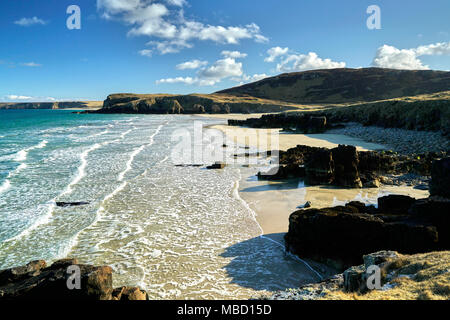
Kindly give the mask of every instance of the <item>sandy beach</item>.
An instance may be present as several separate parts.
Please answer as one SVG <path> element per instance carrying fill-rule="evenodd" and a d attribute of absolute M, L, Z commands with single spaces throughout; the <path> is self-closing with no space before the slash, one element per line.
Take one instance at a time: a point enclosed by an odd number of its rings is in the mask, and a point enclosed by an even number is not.
<path fill-rule="evenodd" d="M 424 198 L 430 196 L 428 191 L 414 189 L 408 186 L 381 186 L 377 188 L 352 189 L 327 186 L 304 186 L 303 182 L 296 179 L 287 181 L 259 181 L 256 177 L 258 170 L 254 168 L 242 168 L 242 178 L 239 189 L 240 195 L 256 213 L 257 219 L 265 234 L 275 234 L 288 232 L 289 215 L 309 200 L 311 207 L 319 208 L 340 205 L 352 200 L 356 200 L 375 205 L 378 197 L 389 194 L 396 194 L 407 195 L 417 198 Z M 297 134 L 283 133 L 276 129 L 257 129 L 223 125 L 215 125 L 208 128 L 221 130 L 228 138 L 239 144 L 255 147 L 261 150 L 268 150 L 277 149 L 285 151 L 298 145 L 305 145 L 313 147 L 334 148 L 340 144 L 353 145 L 360 151 L 387 149 L 384 145 L 368 142 L 358 138 L 342 134 Z M 228 114 L 226 115 L 202 115 L 210 118 L 225 119 L 243 119 L 260 117 L 262 114 Z M 278 135 L 279 148 L 275 148 L 265 137 L 273 134 Z"/>

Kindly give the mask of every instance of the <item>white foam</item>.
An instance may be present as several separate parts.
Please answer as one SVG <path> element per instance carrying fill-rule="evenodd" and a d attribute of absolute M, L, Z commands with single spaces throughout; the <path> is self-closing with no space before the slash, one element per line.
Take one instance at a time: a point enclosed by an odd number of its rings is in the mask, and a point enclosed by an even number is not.
<path fill-rule="evenodd" d="M 240 197 L 239 192 L 239 183 L 242 178 L 242 176 L 240 170 L 239 171 L 239 177 L 235 184 L 235 187 L 233 191 L 233 194 L 235 198 L 241 201 L 241 202 L 251 214 L 252 217 L 259 228 L 260 230 L 260 237 L 266 240 L 268 240 L 277 245 L 282 247 L 284 251 L 286 249 L 285 248 L 284 244 L 277 241 L 268 237 L 264 236 L 264 232 L 261 226 L 257 220 L 256 217 L 257 215 L 255 211 L 251 209 L 247 202 Z M 305 261 L 299 257 L 288 252 L 287 253 L 288 255 L 296 260 L 301 262 L 308 268 L 318 276 L 321 280 L 323 279 L 322 275 L 313 268 Z"/>
<path fill-rule="evenodd" d="M 43 140 L 38 144 L 34 146 L 27 148 L 23 149 L 16 153 L 15 161 L 20 162 L 25 161 L 29 152 L 35 149 L 40 149 L 44 148 L 47 144 L 48 142 L 47 140 Z"/>
<path fill-rule="evenodd" d="M 9 180 L 7 179 L 5 179 L 5 180 L 1 186 L 0 187 L 0 193 L 2 193 L 10 188 L 11 184 Z"/>

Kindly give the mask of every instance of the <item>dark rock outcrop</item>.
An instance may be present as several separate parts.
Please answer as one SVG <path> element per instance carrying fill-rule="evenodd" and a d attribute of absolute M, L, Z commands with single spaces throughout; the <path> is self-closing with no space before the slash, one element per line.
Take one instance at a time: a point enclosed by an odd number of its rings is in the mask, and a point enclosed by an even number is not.
<path fill-rule="evenodd" d="M 16 267 L 0 271 L 0 300 L 123 300 L 143 300 L 148 298 L 148 295 L 143 291 L 137 288 L 131 288 L 125 287 L 117 289 L 113 289 L 112 284 L 112 269 L 108 266 L 101 266 L 97 267 L 78 263 L 77 259 L 63 259 L 55 262 L 49 266 L 42 260 L 31 262 L 25 266 Z M 78 266 L 80 273 L 80 288 L 69 289 L 68 283 L 76 284 L 76 280 L 71 277 L 74 271 L 68 268 L 74 266 Z"/>
<path fill-rule="evenodd" d="M 332 260 L 341 268 L 359 264 L 362 255 L 388 248 L 405 253 L 416 253 L 429 251 L 437 248 L 439 240 L 437 228 L 429 223 L 419 223 L 410 217 L 393 222 L 387 222 L 382 219 L 383 212 L 378 211 L 376 215 L 363 212 L 358 205 L 351 204 L 332 208 L 299 210 L 290 215 L 289 222 L 289 231 L 285 237 L 287 250 L 303 257 L 308 257 L 322 261 Z"/>
<path fill-rule="evenodd" d="M 430 175 L 433 161 L 446 153 L 439 154 L 431 153 L 410 156 L 398 155 L 392 152 L 364 151 L 357 151 L 355 147 L 340 145 L 336 148 L 330 149 L 304 146 L 300 145 L 285 151 L 279 151 L 279 169 L 277 174 L 273 175 L 268 175 L 263 178 L 275 180 L 284 179 L 288 177 L 295 178 L 304 178 L 306 183 L 310 185 L 331 185 L 355 188 L 365 187 L 372 188 L 380 186 L 380 182 L 387 181 L 383 175 L 399 175 L 412 174 L 423 177 Z"/>
<path fill-rule="evenodd" d="M 87 205 L 90 203 L 88 202 L 56 202 L 56 205 L 59 207 L 67 207 L 78 206 Z"/>
<path fill-rule="evenodd" d="M 435 161 L 432 167 L 432 176 L 433 178 L 430 184 L 430 194 L 433 196 L 439 196 L 447 198 L 450 198 L 450 157 L 448 157 L 443 159 Z"/>
<path fill-rule="evenodd" d="M 234 120 L 232 119 L 228 120 L 228 125 L 235 126 L 244 126 L 254 128 L 282 128 L 284 131 L 311 134 L 322 133 L 331 128 L 328 124 L 326 116 L 315 116 L 310 114 L 288 113 L 282 113 L 280 114 L 269 114 L 261 116 L 261 118 L 251 118 L 244 120 Z"/>

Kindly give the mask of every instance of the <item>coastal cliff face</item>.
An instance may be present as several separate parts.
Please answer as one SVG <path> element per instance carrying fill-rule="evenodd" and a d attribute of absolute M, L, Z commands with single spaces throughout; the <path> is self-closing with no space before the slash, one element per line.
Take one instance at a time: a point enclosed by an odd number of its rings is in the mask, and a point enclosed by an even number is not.
<path fill-rule="evenodd" d="M 287 131 L 291 131 L 303 133 L 320 133 L 330 129 L 342 127 L 342 123 L 356 122 L 361 124 L 366 127 L 371 126 L 386 128 L 398 128 L 410 130 L 431 131 L 439 131 L 442 135 L 447 136 L 450 134 L 450 91 L 446 91 L 434 94 L 415 96 L 368 103 L 361 103 L 348 106 L 328 106 L 322 110 L 318 111 L 302 112 L 293 112 L 270 115 L 264 115 L 259 118 L 252 118 L 245 120 L 229 120 L 229 125 L 242 125 L 257 128 L 281 128 Z"/>
<path fill-rule="evenodd" d="M 251 113 L 278 112 L 296 109 L 287 103 L 264 100 L 247 97 L 242 99 L 223 95 L 161 95 L 116 94 L 112 94 L 104 101 L 103 108 L 97 111 L 97 113 L 129 113 L 152 114 L 200 114 L 204 113 L 215 114 L 240 113 Z"/>
<path fill-rule="evenodd" d="M 61 109 L 75 109 L 73 108 L 82 109 L 92 109 L 100 107 L 99 103 L 95 101 L 84 102 L 78 101 L 74 101 L 72 102 L 33 102 L 11 103 L 0 103 L 0 109 L 22 110 L 31 109 L 46 109 L 50 110 Z"/>
<path fill-rule="evenodd" d="M 217 92 L 235 95 L 247 95 L 260 98 L 280 100 L 295 103 L 339 103 L 365 101 L 372 101 L 445 91 L 450 87 L 450 72 L 436 71 L 418 71 L 375 68 L 369 68 L 353 69 L 345 68 L 341 69 L 316 70 L 294 73 L 288 73 L 265 79 L 253 83 Z"/>

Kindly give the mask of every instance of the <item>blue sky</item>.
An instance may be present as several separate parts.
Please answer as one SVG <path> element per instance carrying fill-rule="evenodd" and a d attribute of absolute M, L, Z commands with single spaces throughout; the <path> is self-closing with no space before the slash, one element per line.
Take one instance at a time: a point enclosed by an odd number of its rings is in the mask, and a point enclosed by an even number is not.
<path fill-rule="evenodd" d="M 208 93 L 285 72 L 324 68 L 347 67 L 354 68 L 375 66 L 402 69 L 423 69 L 450 70 L 450 0 L 421 1 L 353 0 L 341 1 L 325 0 L 116 0 L 4 0 L 0 2 L 0 101 L 103 100 L 108 94 L 118 92 L 153 93 Z M 65 23 L 69 16 L 66 12 L 69 5 L 78 5 L 81 11 L 81 29 L 69 30 Z M 378 5 L 381 13 L 381 29 L 368 29 L 366 22 L 370 15 L 366 11 L 370 5 Z"/>

